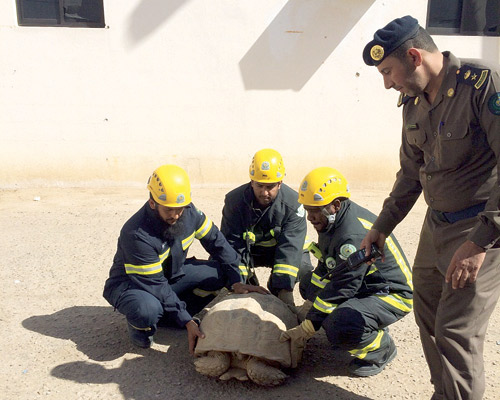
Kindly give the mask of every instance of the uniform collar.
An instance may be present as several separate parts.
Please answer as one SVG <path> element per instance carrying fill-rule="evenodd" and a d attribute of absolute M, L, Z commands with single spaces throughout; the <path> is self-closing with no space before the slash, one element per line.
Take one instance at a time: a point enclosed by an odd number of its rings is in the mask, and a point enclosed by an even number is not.
<path fill-rule="evenodd" d="M 153 209 L 152 210 L 150 206 L 148 201 L 144 206 L 147 219 L 146 222 L 147 224 L 150 228 L 155 234 L 162 235 L 165 228 L 165 223 L 158 218 Z"/>
<path fill-rule="evenodd" d="M 448 60 L 444 77 L 435 99 L 432 105 L 426 100 L 423 94 L 419 95 L 415 100 L 416 105 L 420 103 L 425 109 L 430 110 L 436 107 L 446 98 L 450 98 L 454 96 L 456 92 L 457 84 L 456 74 L 461 64 L 460 60 L 448 51 L 441 52 L 447 61 Z"/>

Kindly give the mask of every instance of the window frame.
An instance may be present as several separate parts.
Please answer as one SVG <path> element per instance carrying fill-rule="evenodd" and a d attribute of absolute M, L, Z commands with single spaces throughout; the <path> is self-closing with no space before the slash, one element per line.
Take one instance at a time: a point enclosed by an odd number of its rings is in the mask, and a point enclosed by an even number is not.
<path fill-rule="evenodd" d="M 106 27 L 104 15 L 104 0 L 99 0 L 101 4 L 101 9 L 99 15 L 99 22 L 79 21 L 66 21 L 64 17 L 64 0 L 57 0 L 59 7 L 59 14 L 55 20 L 51 19 L 35 18 L 28 18 L 23 16 L 23 12 L 24 0 L 16 0 L 18 25 L 24 27 L 65 27 L 88 28 L 104 28 Z"/>

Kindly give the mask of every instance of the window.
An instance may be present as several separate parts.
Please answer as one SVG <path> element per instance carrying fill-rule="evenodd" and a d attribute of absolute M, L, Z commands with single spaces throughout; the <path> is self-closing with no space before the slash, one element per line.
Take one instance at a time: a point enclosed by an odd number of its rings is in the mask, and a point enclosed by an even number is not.
<path fill-rule="evenodd" d="M 427 29 L 431 34 L 442 35 L 459 35 L 500 36 L 500 0 L 429 0 L 427 14 Z"/>
<path fill-rule="evenodd" d="M 19 26 L 54 26 L 77 27 L 90 27 L 101 28 L 105 26 L 104 17 L 103 0 L 16 0 L 17 4 L 18 22 Z"/>

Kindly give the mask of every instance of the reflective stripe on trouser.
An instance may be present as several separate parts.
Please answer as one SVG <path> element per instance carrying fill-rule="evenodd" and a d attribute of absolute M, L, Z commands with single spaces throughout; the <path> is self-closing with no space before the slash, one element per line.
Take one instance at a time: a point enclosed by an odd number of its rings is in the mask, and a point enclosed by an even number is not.
<path fill-rule="evenodd" d="M 129 324 L 136 329 L 144 332 L 144 336 L 152 336 L 156 331 L 158 322 L 163 314 L 163 310 L 161 304 L 156 297 L 145 291 L 135 287 L 131 284 L 128 289 L 124 291 L 117 302 L 116 309 L 121 313 L 125 315 Z"/>
<path fill-rule="evenodd" d="M 384 302 L 374 296 L 362 298 L 352 298 L 337 306 L 325 319 L 322 325 L 326 332 L 329 340 L 332 344 L 348 351 L 354 356 L 370 362 L 376 363 L 382 360 L 390 350 L 390 344 L 392 340 L 389 334 L 383 329 L 408 314 L 400 310 L 397 311 Z"/>
<path fill-rule="evenodd" d="M 425 356 L 430 369 L 431 380 L 435 388 L 436 398 L 455 399 L 482 399 L 485 386 L 483 351 L 484 339 L 489 318 L 495 307 L 500 293 L 500 249 L 496 248 L 487 251 L 485 259 L 474 284 L 468 284 L 462 289 L 452 289 L 450 284 L 445 283 L 444 278 L 450 261 L 455 251 L 466 239 L 469 232 L 478 221 L 475 217 L 451 224 L 440 221 L 428 211 L 423 225 L 413 271 L 415 289 L 414 294 L 414 311 Z"/>

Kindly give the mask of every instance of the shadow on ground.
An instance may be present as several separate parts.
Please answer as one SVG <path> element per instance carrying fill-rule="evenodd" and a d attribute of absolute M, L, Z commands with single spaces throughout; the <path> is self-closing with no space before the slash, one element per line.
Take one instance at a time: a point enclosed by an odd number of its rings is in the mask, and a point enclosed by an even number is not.
<path fill-rule="evenodd" d="M 47 336 L 73 341 L 79 351 L 86 355 L 91 361 L 77 361 L 59 365 L 52 369 L 51 376 L 84 384 L 117 384 L 124 399 L 146 400 L 155 398 L 184 399 L 192 398 L 201 399 L 211 399 L 219 397 L 227 399 L 253 399 L 308 398 L 320 392 L 322 397 L 350 400 L 370 399 L 366 397 L 357 395 L 321 379 L 329 377 L 330 382 L 336 376 L 345 375 L 348 359 L 341 353 L 332 350 L 323 332 L 309 342 L 302 365 L 298 369 L 285 371 L 291 375 L 284 385 L 274 388 L 260 387 L 250 382 L 229 381 L 223 382 L 200 375 L 195 371 L 192 359 L 187 350 L 187 338 L 184 329 L 160 328 L 155 336 L 155 345 L 150 349 L 137 349 L 129 343 L 124 318 L 110 307 L 74 306 L 49 315 L 33 316 L 23 321 L 22 327 Z M 105 364 L 123 358 L 120 366 L 110 367 Z M 162 346 L 169 346 L 165 352 Z"/>

